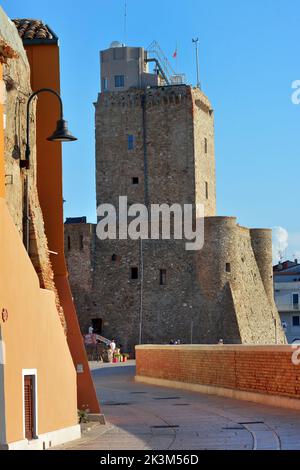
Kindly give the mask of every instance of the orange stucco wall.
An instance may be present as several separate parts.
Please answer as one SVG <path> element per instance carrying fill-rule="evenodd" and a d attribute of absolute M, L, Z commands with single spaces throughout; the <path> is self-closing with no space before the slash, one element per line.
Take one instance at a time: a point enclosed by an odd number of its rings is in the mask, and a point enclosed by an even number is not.
<path fill-rule="evenodd" d="M 56 255 L 51 255 L 51 260 L 54 271 L 56 275 L 66 275 L 66 268 L 63 247 L 64 240 L 63 223 L 62 166 L 62 153 L 61 144 L 47 141 L 47 137 L 51 135 L 56 127 L 56 123 L 59 118 L 59 103 L 55 96 L 49 93 L 38 94 L 37 117 L 37 179 L 39 199 L 42 209 L 49 250 L 59 253 Z M 26 47 L 27 56 L 29 61 L 31 74 L 31 86 L 33 91 L 47 87 L 60 92 L 59 67 L 59 58 L 58 47 L 55 45 L 37 45 Z"/>
<path fill-rule="evenodd" d="M 54 293 L 40 289 L 38 278 L 24 247 L 10 215 L 4 199 L 0 197 L 0 295 L 1 303 L 0 307 L 8 310 L 8 319 L 5 323 L 1 318 L 1 335 L 5 345 L 6 355 L 6 362 L 4 366 L 4 385 L 6 417 L 6 434 L 7 442 L 15 442 L 23 439 L 22 369 L 37 369 L 38 417 L 38 430 L 39 434 L 77 425 L 76 375 L 65 336 L 56 309 Z"/>
<path fill-rule="evenodd" d="M 23 398 L 22 369 L 37 369 L 38 434 L 49 432 L 77 425 L 77 408 L 76 375 L 67 342 L 57 313 L 54 293 L 39 288 L 39 280 L 8 210 L 5 199 L 4 170 L 3 113 L 3 106 L 0 104 L 0 268 L 0 324 L 1 338 L 5 345 L 6 357 L 4 367 L 4 399 L 6 431 L 6 442 L 10 443 L 23 440 Z M 8 318 L 5 322 L 1 314 L 3 308 L 8 311 Z M 0 81 L 2 78 L 2 66 L 0 66 Z"/>
<path fill-rule="evenodd" d="M 4 146 L 4 133 L 3 126 L 0 122 L 0 198 L 4 197 L 5 191 L 5 181 L 4 162 L 4 150 L 3 152 Z M 1 118 L 3 123 L 3 103 L 0 103 L 0 120 Z M 0 62 L 0 80 L 2 80 L 2 76 L 3 70 L 2 64 Z"/>
<path fill-rule="evenodd" d="M 59 102 L 51 93 L 43 93 L 39 95 L 37 110 L 37 174 L 38 192 L 44 220 L 49 249 L 59 254 L 50 256 L 54 272 L 56 286 L 64 312 L 67 324 L 67 334 L 68 342 L 75 366 L 82 363 L 84 372 L 77 375 L 78 389 L 78 405 L 80 409 L 87 408 L 94 413 L 100 413 L 99 405 L 90 372 L 74 305 L 69 285 L 64 253 L 63 195 L 62 190 L 62 153 L 61 144 L 47 141 L 47 137 L 53 133 L 59 116 Z M 51 88 L 60 93 L 60 82 L 59 49 L 57 45 L 34 45 L 26 47 L 26 49 L 31 71 L 31 84 L 33 91 L 43 88 Z"/>

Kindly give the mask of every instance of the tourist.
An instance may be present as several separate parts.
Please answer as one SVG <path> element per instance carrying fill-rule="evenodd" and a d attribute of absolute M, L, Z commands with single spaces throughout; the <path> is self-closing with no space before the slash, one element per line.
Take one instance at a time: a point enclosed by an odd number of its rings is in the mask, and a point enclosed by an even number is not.
<path fill-rule="evenodd" d="M 116 344 L 114 339 L 113 339 L 110 344 L 110 348 L 114 354 L 116 348 Z"/>

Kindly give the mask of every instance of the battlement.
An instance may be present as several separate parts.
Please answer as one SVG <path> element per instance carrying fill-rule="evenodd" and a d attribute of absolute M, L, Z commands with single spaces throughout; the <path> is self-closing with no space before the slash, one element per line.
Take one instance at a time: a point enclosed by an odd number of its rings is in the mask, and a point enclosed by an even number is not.
<path fill-rule="evenodd" d="M 145 89 L 132 88 L 124 91 L 99 93 L 98 100 L 95 104 L 96 108 L 101 107 L 110 107 L 114 106 L 125 107 L 140 107 L 143 98 L 145 96 L 147 107 L 166 105 L 180 105 L 183 103 L 188 103 L 210 114 L 213 112 L 210 102 L 204 93 L 197 88 L 193 88 L 188 85 L 169 85 L 171 86 L 152 87 Z"/>
<path fill-rule="evenodd" d="M 115 106 L 141 107 L 142 96 L 146 98 L 147 106 L 151 106 L 173 104 L 180 104 L 185 100 L 192 102 L 191 93 L 191 87 L 186 85 L 170 85 L 172 86 L 158 87 L 153 87 L 145 89 L 132 88 L 125 91 L 100 93 L 98 96 L 98 101 L 95 103 L 96 107 L 101 106 L 107 107 L 117 105 Z"/>

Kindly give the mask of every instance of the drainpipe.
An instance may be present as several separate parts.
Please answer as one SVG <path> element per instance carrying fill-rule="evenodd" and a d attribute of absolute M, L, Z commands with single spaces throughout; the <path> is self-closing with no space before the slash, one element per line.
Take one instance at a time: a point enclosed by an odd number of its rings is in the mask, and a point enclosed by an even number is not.
<path fill-rule="evenodd" d="M 29 204 L 29 179 L 27 173 L 24 178 L 24 199 L 23 220 L 23 242 L 26 249 L 27 253 L 29 253 L 30 239 L 30 225 Z"/>
<path fill-rule="evenodd" d="M 146 90 L 141 97 L 142 115 L 143 138 L 143 153 L 144 175 L 144 203 L 147 208 L 148 208 L 149 202 L 148 179 L 148 162 L 147 141 L 147 123 L 146 102 Z"/>
<path fill-rule="evenodd" d="M 146 98 L 146 93 L 145 91 L 141 97 L 142 116 L 143 138 L 143 155 L 144 177 L 144 203 L 148 210 L 149 202 L 148 179 L 148 163 L 147 140 L 147 131 Z M 140 237 L 140 301 L 139 324 L 139 344 L 142 344 L 142 335 L 143 313 L 143 302 L 144 280 L 144 256 L 143 241 Z"/>
<path fill-rule="evenodd" d="M 139 323 L 139 344 L 142 344 L 142 333 L 143 313 L 143 298 L 144 278 L 144 269 L 143 248 L 143 241 L 141 237 L 140 240 L 140 302 Z"/>

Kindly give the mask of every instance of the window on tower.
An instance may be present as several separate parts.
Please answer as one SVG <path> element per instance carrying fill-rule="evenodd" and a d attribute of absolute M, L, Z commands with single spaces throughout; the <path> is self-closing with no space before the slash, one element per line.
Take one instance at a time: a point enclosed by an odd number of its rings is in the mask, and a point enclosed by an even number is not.
<path fill-rule="evenodd" d="M 138 185 L 139 183 L 139 178 L 137 177 L 133 177 L 132 180 L 132 184 L 134 185 Z"/>
<path fill-rule="evenodd" d="M 134 148 L 134 136 L 132 135 L 128 135 L 128 150 L 133 150 Z"/>
<path fill-rule="evenodd" d="M 132 267 L 131 270 L 131 279 L 133 280 L 137 280 L 138 278 L 138 268 L 136 267 Z"/>
<path fill-rule="evenodd" d="M 102 89 L 103 91 L 107 91 L 108 89 L 108 79 L 106 78 L 102 78 Z"/>
<path fill-rule="evenodd" d="M 205 194 L 207 200 L 209 197 L 209 193 L 208 182 L 205 182 Z"/>
<path fill-rule="evenodd" d="M 80 235 L 79 238 L 79 245 L 80 251 L 83 251 L 84 249 L 84 242 L 83 235 Z"/>
<path fill-rule="evenodd" d="M 225 271 L 228 273 L 231 273 L 231 263 L 226 263 L 225 267 Z"/>
<path fill-rule="evenodd" d="M 165 269 L 161 269 L 160 272 L 160 285 L 166 285 L 166 271 Z"/>
<path fill-rule="evenodd" d="M 116 75 L 115 78 L 115 88 L 119 88 L 124 87 L 125 84 L 125 80 L 124 75 Z"/>
<path fill-rule="evenodd" d="M 206 155 L 208 152 L 208 142 L 206 137 L 204 140 L 204 149 Z"/>

